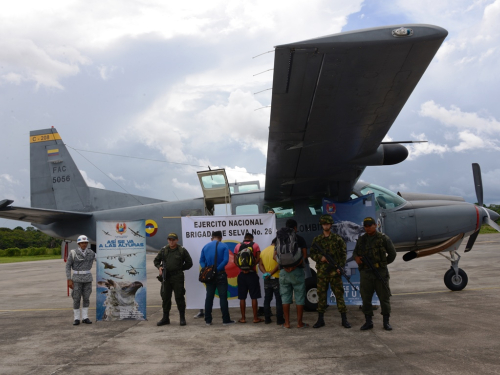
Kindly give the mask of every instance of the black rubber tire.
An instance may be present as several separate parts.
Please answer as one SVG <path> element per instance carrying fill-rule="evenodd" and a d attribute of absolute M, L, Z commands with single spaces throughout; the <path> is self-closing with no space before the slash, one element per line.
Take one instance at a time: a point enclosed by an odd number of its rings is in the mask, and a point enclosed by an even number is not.
<path fill-rule="evenodd" d="M 317 294 L 316 290 L 317 286 L 317 278 L 315 270 L 311 270 L 312 277 L 309 278 L 305 280 L 306 288 L 306 294 L 305 305 L 304 307 L 306 311 L 315 312 L 317 309 Z"/>
<path fill-rule="evenodd" d="M 455 272 L 452 267 L 445 273 L 444 278 L 444 282 L 447 287 L 452 291 L 459 291 L 463 290 L 466 286 L 468 282 L 468 278 L 466 273 L 461 269 L 459 267 L 459 275 L 457 279 Z"/>

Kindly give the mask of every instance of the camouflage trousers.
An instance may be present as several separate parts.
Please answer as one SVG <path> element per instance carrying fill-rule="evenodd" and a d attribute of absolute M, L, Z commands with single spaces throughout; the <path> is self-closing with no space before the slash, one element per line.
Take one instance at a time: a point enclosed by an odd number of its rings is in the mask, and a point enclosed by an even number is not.
<path fill-rule="evenodd" d="M 337 306 L 339 313 L 346 313 L 347 310 L 344 299 L 344 292 L 343 283 L 340 275 L 338 275 L 330 276 L 332 275 L 320 276 L 318 274 L 317 281 L 318 309 L 317 307 L 318 313 L 325 313 L 327 306 L 327 297 L 328 285 L 330 285 L 333 292 L 336 298 Z"/>
<path fill-rule="evenodd" d="M 380 301 L 381 311 L 381 315 L 388 315 L 391 313 L 390 298 L 389 292 L 382 283 L 371 270 L 360 270 L 360 291 L 363 303 L 362 310 L 365 315 L 373 316 L 372 298 L 375 291 Z M 379 268 L 378 271 L 380 275 L 386 282 L 388 286 L 390 277 L 387 268 Z"/>
<path fill-rule="evenodd" d="M 73 289 L 71 293 L 73 300 L 73 309 L 80 309 L 80 302 L 83 298 L 83 308 L 88 308 L 90 304 L 90 296 L 92 292 L 92 282 L 77 282 L 73 281 Z"/>
<path fill-rule="evenodd" d="M 172 303 L 172 293 L 176 294 L 175 295 L 175 299 L 177 307 L 180 312 L 184 312 L 186 308 L 185 295 L 184 278 L 184 274 L 183 272 L 167 278 L 162 284 L 160 292 L 163 300 L 162 305 L 164 313 L 169 313 L 171 309 Z"/>

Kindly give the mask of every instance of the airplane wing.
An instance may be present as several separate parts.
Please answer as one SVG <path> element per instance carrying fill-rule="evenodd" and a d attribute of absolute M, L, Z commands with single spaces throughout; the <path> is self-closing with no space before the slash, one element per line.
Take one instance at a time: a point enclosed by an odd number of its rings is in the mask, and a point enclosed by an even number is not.
<path fill-rule="evenodd" d="M 31 208 L 11 206 L 9 205 L 14 202 L 10 200 L 4 200 L 0 202 L 0 217 L 15 220 L 39 224 L 48 224 L 56 222 L 73 220 L 86 219 L 91 217 L 92 213 L 86 213 L 67 211 L 52 210 L 48 209 Z"/>
<path fill-rule="evenodd" d="M 399 144 L 380 144 L 447 35 L 447 31 L 439 27 L 430 25 L 407 25 L 402 28 L 398 26 L 389 26 L 342 33 L 275 47 L 275 59 L 266 176 L 265 199 L 279 201 L 293 198 L 330 196 L 342 201 L 348 200 L 353 187 L 367 165 L 394 165 L 406 159 L 408 153 L 405 147 Z"/>

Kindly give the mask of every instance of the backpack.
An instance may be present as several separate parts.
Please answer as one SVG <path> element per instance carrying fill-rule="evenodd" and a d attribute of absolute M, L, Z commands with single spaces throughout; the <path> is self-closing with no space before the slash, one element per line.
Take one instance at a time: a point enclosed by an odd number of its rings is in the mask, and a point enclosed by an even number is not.
<path fill-rule="evenodd" d="M 298 245 L 297 238 L 294 228 L 285 228 L 278 229 L 277 233 L 276 250 L 277 261 L 280 266 L 285 267 L 293 267 L 299 265 L 302 261 L 303 256 L 301 250 Z"/>
<path fill-rule="evenodd" d="M 240 269 L 244 271 L 248 271 L 252 270 L 256 262 L 253 251 L 253 246 L 254 242 L 247 243 L 241 242 L 239 250 L 235 255 L 235 263 Z"/>

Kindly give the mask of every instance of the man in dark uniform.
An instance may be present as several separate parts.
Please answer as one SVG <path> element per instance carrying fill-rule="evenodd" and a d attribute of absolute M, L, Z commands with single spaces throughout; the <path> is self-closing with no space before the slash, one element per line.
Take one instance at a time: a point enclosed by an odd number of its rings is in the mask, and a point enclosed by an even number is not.
<path fill-rule="evenodd" d="M 389 237 L 384 234 L 377 231 L 377 226 L 375 221 L 371 216 L 364 219 L 363 223 L 366 234 L 360 237 L 357 242 L 354 250 L 353 255 L 360 271 L 360 291 L 363 303 L 362 308 L 366 321 L 361 330 L 373 329 L 373 324 L 372 320 L 373 312 L 372 301 L 373 293 L 376 292 L 380 302 L 384 329 L 388 330 L 392 330 L 389 320 L 391 309 L 390 303 L 389 274 L 387 265 L 393 262 L 396 257 L 396 252 L 393 244 Z M 369 258 L 381 277 L 385 280 L 387 287 L 363 261 L 364 258 Z"/>
<path fill-rule="evenodd" d="M 172 232 L 168 236 L 168 246 L 164 246 L 155 258 L 154 263 L 155 267 L 159 269 L 159 273 L 163 278 L 161 290 L 163 313 L 163 318 L 157 322 L 157 326 L 170 324 L 169 314 L 172 303 L 172 292 L 174 292 L 176 302 L 180 315 L 180 326 L 186 326 L 185 314 L 186 304 L 185 300 L 184 271 L 189 269 L 194 265 L 190 256 L 187 250 L 178 244 L 178 235 Z M 165 268 L 165 273 L 162 272 Z"/>
<path fill-rule="evenodd" d="M 346 317 L 347 309 L 344 299 L 344 291 L 342 279 L 339 271 L 329 266 L 325 257 L 320 253 L 316 247 L 311 246 L 310 255 L 312 259 L 316 262 L 317 275 L 318 313 L 318 321 L 314 324 L 313 328 L 319 328 L 325 325 L 324 319 L 324 315 L 327 305 L 327 292 L 329 283 L 335 296 L 338 310 L 341 314 L 342 326 L 346 328 L 352 328 Z M 313 239 L 312 246 L 316 243 L 326 252 L 331 255 L 340 267 L 345 267 L 347 253 L 345 243 L 341 237 L 331 232 L 331 229 L 334 222 L 330 215 L 322 215 L 319 222 L 323 229 L 323 233 Z"/>

